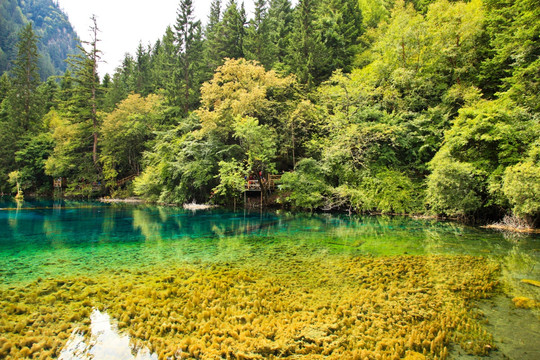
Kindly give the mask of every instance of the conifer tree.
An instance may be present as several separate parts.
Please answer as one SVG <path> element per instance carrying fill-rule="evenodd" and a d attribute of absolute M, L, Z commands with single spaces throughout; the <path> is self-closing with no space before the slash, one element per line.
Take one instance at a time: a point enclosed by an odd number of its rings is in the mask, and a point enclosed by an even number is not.
<path fill-rule="evenodd" d="M 330 76 L 333 71 L 337 69 L 342 69 L 346 72 L 350 72 L 353 58 L 358 51 L 358 46 L 362 32 L 362 15 L 357 0 L 324 0 L 320 7 L 318 16 L 319 28 L 324 29 L 321 33 L 321 39 L 323 43 L 328 51 L 330 61 L 327 63 L 326 76 Z"/>
<path fill-rule="evenodd" d="M 246 37 L 244 42 L 245 56 L 248 60 L 256 60 L 262 64 L 268 69 L 272 66 L 274 59 L 272 58 L 270 38 L 269 34 L 267 2 L 266 0 L 257 0 L 255 3 L 255 9 L 254 18 L 250 20 L 248 28 L 246 30 Z"/>
<path fill-rule="evenodd" d="M 191 0 L 181 0 L 177 14 L 175 29 L 175 38 L 177 49 L 179 64 L 176 74 L 177 83 L 181 83 L 181 94 L 177 94 L 179 98 L 178 103 L 185 114 L 197 104 L 198 100 L 198 93 L 201 81 L 200 60 L 202 56 L 202 33 L 200 20 L 195 22 L 193 4 Z"/>
<path fill-rule="evenodd" d="M 322 80 L 325 67 L 330 59 L 321 38 L 321 30 L 317 27 L 316 18 L 317 10 L 320 4 L 320 0 L 300 0 L 295 10 L 295 16 L 294 25 L 286 61 L 293 73 L 297 75 L 300 82 L 311 88 Z"/>
<path fill-rule="evenodd" d="M 52 155 L 47 161 L 47 174 L 55 176 L 77 177 L 95 181 L 99 178 L 100 168 L 98 160 L 98 137 L 100 125 L 100 120 L 98 116 L 98 94 L 100 90 L 100 84 L 97 72 L 97 68 L 101 52 L 97 46 L 99 40 L 97 36 L 99 29 L 94 15 L 90 29 L 92 38 L 90 42 L 83 42 L 89 46 L 88 50 L 81 46 L 81 54 L 71 56 L 68 61 L 73 72 L 73 85 L 70 96 L 61 105 L 62 110 L 61 119 L 56 121 L 55 132 L 56 147 Z M 87 139 L 92 139 L 91 144 Z"/>
<path fill-rule="evenodd" d="M 293 21 L 293 12 L 290 0 L 270 0 L 267 18 L 267 26 L 269 29 L 269 51 L 272 65 L 275 63 L 284 63 L 288 52 L 289 40 L 292 29 Z"/>
<path fill-rule="evenodd" d="M 172 93 L 171 88 L 174 82 L 170 75 L 173 73 L 176 68 L 176 52 L 174 32 L 170 26 L 168 26 L 162 38 L 156 42 L 151 58 L 151 73 L 152 83 L 154 90 L 162 89 L 164 92 L 167 99 L 171 97 Z"/>
<path fill-rule="evenodd" d="M 151 91 L 150 62 L 150 51 L 144 48 L 140 42 L 137 49 L 135 64 L 135 77 L 134 82 L 135 88 L 135 92 L 140 94 L 144 96 L 148 95 Z"/>
<path fill-rule="evenodd" d="M 28 23 L 19 33 L 19 41 L 17 44 L 17 54 L 12 71 L 13 77 L 13 85 L 10 97 L 11 108 L 10 115 L 14 122 L 17 133 L 21 134 L 33 129 L 37 124 L 39 117 L 39 102 L 36 95 L 36 91 L 40 83 L 40 79 L 38 65 L 38 54 L 37 43 L 38 39 L 33 30 L 32 24 Z"/>
<path fill-rule="evenodd" d="M 204 81 L 209 80 L 213 75 L 216 68 L 222 64 L 222 60 L 223 58 L 218 46 L 219 35 L 221 26 L 221 19 L 222 15 L 221 10 L 221 0 L 212 0 L 208 22 L 204 32 L 205 37 L 204 46 L 204 62 L 205 68 Z"/>
<path fill-rule="evenodd" d="M 244 47 L 245 27 L 247 20 L 243 3 L 239 10 L 235 0 L 230 0 L 223 16 L 217 41 L 217 45 L 220 52 L 221 60 L 224 58 L 234 58 L 236 59 L 244 57 Z"/>

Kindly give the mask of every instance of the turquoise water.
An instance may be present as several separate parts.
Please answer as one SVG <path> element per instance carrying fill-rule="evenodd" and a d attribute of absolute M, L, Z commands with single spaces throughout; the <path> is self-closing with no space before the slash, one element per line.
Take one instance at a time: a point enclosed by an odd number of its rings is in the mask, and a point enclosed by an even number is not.
<path fill-rule="evenodd" d="M 298 277 L 304 280 L 312 275 L 303 274 L 306 263 L 312 272 L 314 265 L 333 272 L 336 264 L 342 264 L 358 256 L 421 255 L 471 255 L 485 257 L 500 264 L 503 296 L 479 305 L 488 318 L 485 322 L 501 351 L 491 353 L 491 358 L 536 359 L 540 352 L 540 324 L 537 311 L 514 308 L 511 298 L 519 295 L 540 301 L 540 288 L 522 283 L 522 279 L 540 280 L 540 235 L 512 234 L 450 222 L 394 216 L 351 216 L 335 214 L 294 214 L 286 212 L 259 212 L 216 210 L 189 211 L 174 207 L 68 201 L 38 201 L 15 203 L 4 198 L 0 203 L 0 289 L 23 289 L 26 284 L 40 285 L 38 279 L 62 279 L 81 276 L 85 278 L 133 274 L 135 279 L 141 275 L 185 267 L 200 269 L 201 273 L 213 267 L 257 271 L 271 268 L 272 274 L 284 284 L 295 284 L 286 279 Z M 129 337 L 124 333 L 113 336 L 116 320 L 112 318 L 109 331 L 113 344 L 107 347 L 94 338 L 86 348 L 88 352 L 117 350 L 119 354 L 132 353 L 134 349 L 118 348 L 119 344 L 130 343 Z M 86 339 L 74 331 L 62 354 L 63 359 L 86 358 L 69 353 L 70 345 L 79 349 Z M 458 352 L 450 353 L 450 358 L 471 358 Z M 319 294 L 327 294 L 324 285 L 318 285 Z M 95 309 L 92 316 L 108 317 Z M 299 295 L 304 291 L 299 281 Z M 112 359 L 131 358 L 118 355 Z M 156 356 L 148 353 L 148 359 Z"/>
<path fill-rule="evenodd" d="M 540 237 L 536 235 L 509 235 L 496 231 L 454 223 L 405 217 L 355 216 L 320 214 L 301 214 L 215 210 L 189 211 L 173 207 L 60 201 L 45 201 L 16 203 L 5 201 L 0 203 L 0 282 L 5 285 L 61 275 L 91 274 L 133 267 L 141 268 L 171 264 L 202 262 L 250 261 L 291 256 L 314 258 L 327 256 L 386 255 L 460 254 L 479 255 L 495 259 L 511 270 L 514 277 L 540 279 Z"/>

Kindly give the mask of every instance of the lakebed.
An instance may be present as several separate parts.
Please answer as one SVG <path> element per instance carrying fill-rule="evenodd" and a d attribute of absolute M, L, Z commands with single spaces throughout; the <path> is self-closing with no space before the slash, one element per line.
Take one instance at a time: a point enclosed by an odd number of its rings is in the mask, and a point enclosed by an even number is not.
<path fill-rule="evenodd" d="M 377 217 L 212 210 L 195 211 L 138 204 L 103 204 L 84 202 L 26 202 L 22 204 L 4 203 L 0 212 L 0 311 L 5 314 L 0 321 L 0 358 L 89 359 L 106 352 L 114 359 L 228 359 L 298 358 L 325 359 L 473 358 L 482 355 L 496 358 L 535 359 L 539 353 L 538 287 L 533 282 L 539 279 L 540 239 L 537 234 L 510 234 L 453 223 L 400 217 Z M 117 341 L 103 341 L 104 330 L 117 335 Z M 110 327 L 102 325 L 106 318 Z"/>

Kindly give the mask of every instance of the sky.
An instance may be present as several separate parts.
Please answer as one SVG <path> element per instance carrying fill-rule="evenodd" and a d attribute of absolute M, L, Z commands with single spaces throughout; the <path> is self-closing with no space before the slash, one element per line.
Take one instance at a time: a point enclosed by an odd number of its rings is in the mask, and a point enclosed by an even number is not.
<path fill-rule="evenodd" d="M 134 54 L 140 42 L 145 46 L 149 44 L 154 44 L 156 40 L 161 38 L 165 32 L 167 26 L 175 24 L 176 13 L 180 0 L 90 0 L 57 0 L 58 4 L 68 16 L 70 21 L 81 40 L 86 41 L 91 40 L 89 28 L 91 24 L 90 17 L 95 13 L 98 27 L 102 31 L 97 38 L 101 40 L 98 44 L 98 48 L 103 52 L 102 57 L 103 62 L 98 65 L 98 71 L 102 77 L 105 73 L 113 74 L 115 69 L 120 65 L 126 53 Z M 211 0 L 193 0 L 193 4 L 196 18 L 206 24 L 210 9 Z M 252 0 L 245 0 L 245 7 L 250 19 L 254 8 Z M 229 2 L 222 0 L 222 8 Z"/>

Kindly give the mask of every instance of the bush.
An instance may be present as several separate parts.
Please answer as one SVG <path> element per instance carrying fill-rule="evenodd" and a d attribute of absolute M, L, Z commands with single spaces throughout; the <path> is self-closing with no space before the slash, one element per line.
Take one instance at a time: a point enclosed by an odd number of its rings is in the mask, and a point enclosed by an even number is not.
<path fill-rule="evenodd" d="M 469 163 L 456 161 L 448 156 L 443 159 L 439 156 L 432 161 L 432 172 L 427 179 L 427 188 L 426 199 L 428 207 L 437 214 L 444 214 L 452 216 L 466 216 L 472 214 L 482 207 L 481 191 L 482 187 L 482 183 L 477 170 L 473 165 Z"/>
<path fill-rule="evenodd" d="M 323 171 L 316 160 L 308 158 L 300 161 L 297 165 L 296 171 L 283 174 L 281 181 L 280 190 L 285 194 L 285 200 L 293 206 L 292 207 L 312 210 L 323 206 L 329 191 L 329 187 L 325 182 Z"/>
<path fill-rule="evenodd" d="M 540 215 L 540 166 L 530 161 L 516 164 L 507 168 L 504 173 L 502 190 L 504 194 L 508 199 L 513 208 L 514 214 L 529 221 L 533 225 L 538 222 Z"/>

